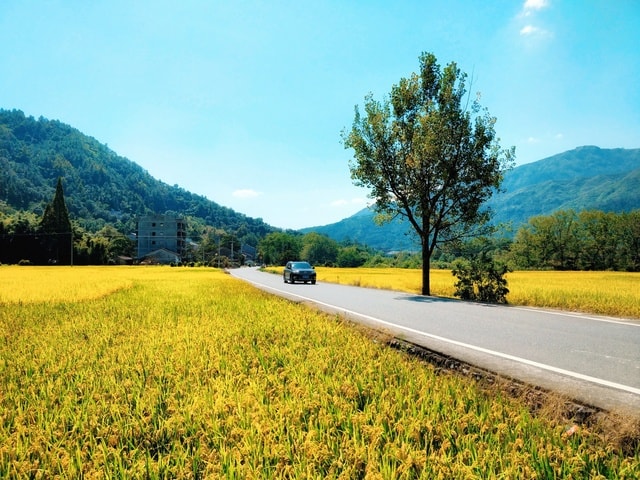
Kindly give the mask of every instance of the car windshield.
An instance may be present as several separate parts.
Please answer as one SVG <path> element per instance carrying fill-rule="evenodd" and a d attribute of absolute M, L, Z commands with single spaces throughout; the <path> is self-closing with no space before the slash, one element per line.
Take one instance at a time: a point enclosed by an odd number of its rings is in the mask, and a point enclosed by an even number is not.
<path fill-rule="evenodd" d="M 291 268 L 296 269 L 311 269 L 311 267 L 309 263 L 307 262 L 294 262 L 291 267 Z"/>

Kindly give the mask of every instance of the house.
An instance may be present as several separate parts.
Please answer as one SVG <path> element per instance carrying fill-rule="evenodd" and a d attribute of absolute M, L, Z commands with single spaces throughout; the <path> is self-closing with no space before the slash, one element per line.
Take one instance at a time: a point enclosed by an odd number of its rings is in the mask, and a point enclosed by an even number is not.
<path fill-rule="evenodd" d="M 152 265 L 161 264 L 165 265 L 168 264 L 179 264 L 181 260 L 177 253 L 171 251 L 164 248 L 161 248 L 154 251 L 148 253 L 144 256 L 138 258 L 141 264 L 148 264 Z"/>
<path fill-rule="evenodd" d="M 155 263 L 180 263 L 181 259 L 185 255 L 186 239 L 186 225 L 183 218 L 173 215 L 147 215 L 139 218 L 137 222 L 136 238 L 137 240 L 137 257 L 139 261 L 150 256 L 165 260 L 166 261 Z"/>

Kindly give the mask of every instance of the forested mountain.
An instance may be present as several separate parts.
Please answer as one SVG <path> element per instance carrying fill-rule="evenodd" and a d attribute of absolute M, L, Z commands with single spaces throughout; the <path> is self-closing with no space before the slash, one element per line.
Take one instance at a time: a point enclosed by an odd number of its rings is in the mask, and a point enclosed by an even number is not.
<path fill-rule="evenodd" d="M 27 117 L 20 110 L 0 110 L 0 213 L 10 214 L 16 211 L 30 212 L 41 218 L 48 202 L 53 198 L 58 177 L 62 178 L 66 203 L 72 220 L 88 231 L 95 232 L 108 225 L 115 226 L 118 231 L 125 233 L 135 230 L 135 220 L 138 215 L 149 213 L 175 213 L 187 216 L 192 226 L 210 226 L 236 235 L 242 241 L 255 246 L 266 234 L 278 230 L 259 219 L 251 218 L 174 185 L 170 186 L 154 178 L 144 169 L 126 158 L 120 156 L 98 141 L 59 121 Z M 626 212 L 640 208 L 640 149 L 605 149 L 590 146 L 582 147 L 535 162 L 517 167 L 506 174 L 502 191 L 494 196 L 488 204 L 494 212 L 494 221 L 511 225 L 513 233 L 533 216 L 548 215 L 560 210 L 600 210 L 606 212 Z M 338 241 L 349 240 L 383 251 L 419 251 L 419 246 L 408 222 L 397 219 L 383 226 L 375 224 L 373 210 L 365 209 L 335 224 L 301 229 L 306 233 L 312 231 L 324 234 Z"/>
<path fill-rule="evenodd" d="M 593 146 L 584 146 L 535 162 L 517 167 L 507 173 L 502 186 L 503 191 L 494 195 L 488 203 L 494 214 L 494 223 L 507 224 L 513 233 L 533 216 L 548 215 L 560 210 L 600 210 L 606 212 L 628 212 L 640 208 L 640 149 L 603 149 Z M 367 208 L 346 219 L 331 225 L 304 228 L 304 232 L 316 231 L 339 241 L 346 239 L 366 244 L 370 247 L 387 251 L 400 250 L 418 250 L 419 246 L 411 234 L 411 226 L 405 221 L 396 220 L 382 226 L 375 225 L 373 211 Z"/>
<path fill-rule="evenodd" d="M 416 252 L 420 250 L 420 243 L 418 238 L 414 233 L 408 221 L 397 218 L 388 223 L 379 226 L 374 220 L 375 214 L 371 208 L 364 208 L 355 214 L 338 222 L 323 226 L 310 227 L 300 230 L 304 233 L 316 232 L 327 236 L 339 242 L 346 241 L 359 243 L 384 252 L 407 251 Z"/>
<path fill-rule="evenodd" d="M 640 208 L 640 149 L 603 149 L 593 146 L 584 146 L 532 163 L 517 167 L 506 175 L 502 187 L 504 191 L 495 195 L 488 203 L 495 214 L 494 222 L 506 223 L 511 222 L 516 229 L 532 216 L 547 215 L 559 210 L 600 210 L 606 212 L 626 212 Z"/>
<path fill-rule="evenodd" d="M 251 218 L 222 206 L 202 196 L 191 193 L 175 185 L 171 186 L 156 179 L 136 163 L 120 156 L 98 141 L 59 121 L 28 117 L 18 110 L 0 110 L 0 206 L 7 210 L 27 211 L 42 215 L 46 203 L 50 201 L 55 191 L 57 178 L 63 178 L 65 198 L 71 218 L 88 231 L 96 231 L 109 223 L 124 233 L 135 230 L 135 216 L 150 213 L 175 213 L 193 218 L 196 222 L 223 230 L 237 232 L 239 236 L 250 237 L 249 243 L 256 245 L 257 239 L 276 229 L 257 219 Z"/>

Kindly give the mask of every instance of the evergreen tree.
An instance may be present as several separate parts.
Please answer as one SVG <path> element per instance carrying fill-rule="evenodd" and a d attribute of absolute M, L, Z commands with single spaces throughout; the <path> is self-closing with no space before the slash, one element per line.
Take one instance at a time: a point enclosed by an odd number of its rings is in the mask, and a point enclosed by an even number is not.
<path fill-rule="evenodd" d="M 44 235 L 44 248 L 48 255 L 48 261 L 52 263 L 63 264 L 72 264 L 72 228 L 66 204 L 64 198 L 64 194 L 62 184 L 62 180 L 59 176 L 57 183 L 55 194 L 52 202 L 46 206 L 41 222 L 41 230 Z"/>

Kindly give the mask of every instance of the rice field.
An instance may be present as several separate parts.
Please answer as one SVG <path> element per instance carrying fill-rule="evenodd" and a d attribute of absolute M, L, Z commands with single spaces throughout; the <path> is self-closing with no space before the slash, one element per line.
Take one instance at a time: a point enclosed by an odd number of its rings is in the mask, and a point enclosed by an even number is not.
<path fill-rule="evenodd" d="M 533 417 L 525 405 L 499 392 L 482 389 L 471 379 L 443 373 L 368 336 L 337 318 L 267 294 L 214 269 L 153 267 L 0 267 L 0 478 L 267 478 L 457 479 L 462 478 L 636 478 L 640 472 L 640 446 L 623 454 L 586 427 Z"/>
<path fill-rule="evenodd" d="M 547 308 L 553 308 L 635 319 L 640 319 L 640 273 L 615 272 L 523 271 L 516 271 L 507 274 L 509 293 L 506 298 L 510 304 Z M 410 293 L 421 293 L 421 270 L 392 268 L 338 268 L 316 267 L 318 280 L 356 286 L 404 291 Z M 436 296 L 453 297 L 455 279 L 449 270 L 431 270 L 431 293 Z M 282 268 L 269 268 L 276 273 L 280 273 Z"/>

